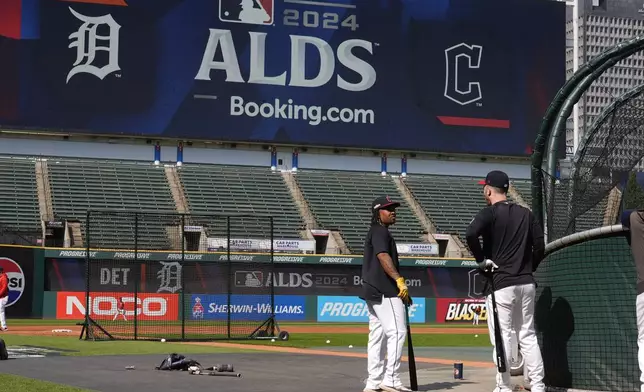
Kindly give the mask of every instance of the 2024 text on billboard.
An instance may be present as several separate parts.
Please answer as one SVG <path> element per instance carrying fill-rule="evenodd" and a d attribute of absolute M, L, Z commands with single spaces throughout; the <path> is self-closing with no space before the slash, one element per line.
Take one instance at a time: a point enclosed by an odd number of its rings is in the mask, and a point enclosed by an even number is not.
<path fill-rule="evenodd" d="M 348 82 L 340 75 L 336 75 L 337 88 L 352 92 L 366 91 L 376 83 L 377 72 L 370 63 L 353 54 L 353 48 L 362 48 L 372 55 L 379 44 L 361 39 L 348 39 L 339 44 L 335 53 L 329 44 L 321 38 L 301 35 L 290 35 L 291 47 L 290 70 L 277 75 L 270 76 L 265 73 L 267 33 L 249 31 L 250 41 L 250 68 L 248 80 L 243 78 L 231 30 L 211 28 L 202 60 L 195 80 L 210 81 L 212 69 L 226 72 L 226 82 L 287 86 L 287 74 L 289 74 L 288 87 L 316 88 L 327 84 L 335 75 L 336 57 L 340 64 L 360 75 L 360 81 L 355 83 Z M 242 96 L 234 95 L 230 97 L 230 115 L 241 116 L 303 120 L 314 126 L 328 121 L 333 122 L 375 124 L 375 113 L 373 109 L 324 107 L 313 105 L 299 105 L 290 98 L 276 98 L 271 102 L 246 101 Z M 89 39 L 95 42 L 99 38 L 92 26 L 104 25 L 109 28 L 109 46 L 100 48 L 110 52 L 109 63 L 101 67 L 88 63 L 77 62 L 67 75 L 67 83 L 75 74 L 90 73 L 102 79 L 109 74 L 121 70 L 118 60 L 119 25 L 110 14 L 91 18 L 81 14 L 70 7 L 71 13 L 83 23 L 77 32 L 69 37 L 78 39 L 69 47 L 77 47 L 79 58 L 94 58 L 78 41 L 81 34 L 90 34 Z M 458 69 L 461 64 L 469 68 L 479 68 L 482 47 L 461 43 L 445 50 L 446 60 L 445 97 L 461 105 L 465 105 L 478 101 L 482 98 L 480 82 L 469 82 L 467 91 L 458 88 Z M 335 30 L 344 27 L 355 31 L 358 27 L 355 14 L 350 14 L 341 21 L 340 14 L 331 12 L 320 13 L 311 10 L 303 11 L 301 18 L 299 10 L 285 9 L 283 24 L 287 26 L 329 29 Z M 320 59 L 319 74 L 312 78 L 305 76 L 306 47 L 310 45 L 317 49 Z M 217 96 L 196 94 L 194 98 L 218 99 Z M 223 61 L 214 61 L 215 55 L 220 47 Z M 449 77 L 450 72 L 454 73 L 453 77 Z"/>

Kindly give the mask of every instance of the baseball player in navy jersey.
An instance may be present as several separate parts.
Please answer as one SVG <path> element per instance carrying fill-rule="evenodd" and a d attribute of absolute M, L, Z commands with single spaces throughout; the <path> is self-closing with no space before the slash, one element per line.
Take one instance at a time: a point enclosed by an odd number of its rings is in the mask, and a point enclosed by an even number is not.
<path fill-rule="evenodd" d="M 543 258 L 545 247 L 543 231 L 530 210 L 520 205 L 508 202 L 509 178 L 503 171 L 492 171 L 479 184 L 484 186 L 484 196 L 488 206 L 480 211 L 472 221 L 466 232 L 467 243 L 480 268 L 485 271 L 486 281 L 484 288 L 486 299 L 486 308 L 492 312 L 491 287 L 489 280 L 493 279 L 499 324 L 505 352 L 506 364 L 510 364 L 513 327 L 517 331 L 521 353 L 524 357 L 525 367 L 533 392 L 545 392 L 543 362 L 534 326 L 534 319 L 536 284 L 533 275 Z M 512 392 L 510 366 L 506 366 L 507 371 L 496 375 L 497 386 L 495 392 Z M 491 344 L 495 347 L 494 330 L 494 317 L 487 317 Z M 483 248 L 478 238 L 483 237 Z"/>
<path fill-rule="evenodd" d="M 364 392 L 383 391 L 392 392 L 411 391 L 402 384 L 399 372 L 406 334 L 405 304 L 410 304 L 411 300 L 405 280 L 399 273 L 399 263 L 396 243 L 388 228 L 397 222 L 395 209 L 401 205 L 386 195 L 375 199 L 371 205 L 372 221 L 365 242 L 362 269 L 362 293 L 359 297 L 367 302 L 369 317 L 368 360 L 368 376 Z"/>
<path fill-rule="evenodd" d="M 641 392 L 644 392 L 644 209 L 638 210 L 627 210 L 622 213 L 621 221 L 623 228 L 628 230 L 626 237 L 631 248 L 637 274 L 636 297 L 636 314 L 638 333 L 637 343 L 638 347 L 638 359 L 640 374 Z"/>

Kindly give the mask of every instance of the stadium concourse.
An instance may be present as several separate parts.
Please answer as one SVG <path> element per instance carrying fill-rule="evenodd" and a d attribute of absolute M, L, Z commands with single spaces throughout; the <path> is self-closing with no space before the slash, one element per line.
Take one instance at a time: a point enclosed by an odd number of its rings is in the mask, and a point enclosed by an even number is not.
<path fill-rule="evenodd" d="M 213 164 L 155 165 L 151 162 L 53 157 L 0 156 L 0 185 L 4 191 L 0 197 L 0 221 L 4 227 L 28 235 L 40 238 L 43 221 L 65 221 L 72 232 L 66 246 L 83 247 L 84 223 L 88 209 L 141 210 L 163 213 L 202 213 L 268 215 L 274 216 L 274 239 L 312 240 L 311 230 L 328 230 L 330 234 L 325 254 L 361 254 L 363 237 L 370 218 L 367 206 L 375 195 L 388 194 L 403 201 L 406 207 L 399 211 L 399 224 L 392 229 L 399 243 L 420 244 L 424 243 L 441 244 L 441 257 L 470 257 L 463 238 L 467 224 L 484 203 L 476 177 L 415 174 L 404 177 L 394 174 L 384 176 L 377 172 L 338 171 L 324 170 L 272 171 L 267 167 L 217 165 Z M 531 202 L 529 179 L 513 179 L 509 199 L 529 207 Z M 237 228 L 234 236 L 242 238 L 266 238 L 265 225 L 248 221 L 246 226 Z M 168 239 L 161 232 L 148 236 L 139 245 L 140 249 L 162 250 L 171 248 Z M 606 203 L 602 203 L 586 224 L 577 226 L 578 231 L 601 225 Z M 101 244 L 124 242 L 115 227 L 105 227 Z"/>

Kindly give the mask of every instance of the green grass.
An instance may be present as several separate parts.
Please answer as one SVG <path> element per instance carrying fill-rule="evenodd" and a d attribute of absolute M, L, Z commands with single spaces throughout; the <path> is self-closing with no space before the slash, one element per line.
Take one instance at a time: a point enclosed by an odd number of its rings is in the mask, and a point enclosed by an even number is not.
<path fill-rule="evenodd" d="M 21 326 L 55 325 L 66 326 L 72 326 L 82 321 L 76 320 L 37 319 L 12 319 L 8 321 L 10 325 Z M 368 323 L 327 323 L 321 322 L 310 321 L 306 322 L 278 322 L 280 328 L 285 329 L 289 326 L 320 326 L 327 325 L 331 327 L 335 326 L 342 327 L 367 327 Z M 416 326 L 421 327 L 444 328 L 486 328 L 487 324 L 483 323 L 477 326 L 475 326 L 469 323 L 459 324 L 433 323 L 425 323 L 421 324 L 413 324 L 412 327 Z M 164 324 L 171 325 L 180 325 L 180 321 L 175 322 L 144 322 L 148 325 L 160 325 Z M 196 324 L 203 324 L 203 322 L 197 322 L 187 321 L 185 325 Z M 226 325 L 220 322 L 219 325 Z"/>
<path fill-rule="evenodd" d="M 40 336 L 30 336 L 3 334 L 2 337 L 8 346 L 32 346 L 43 347 L 52 349 L 67 350 L 62 354 L 74 356 L 109 355 L 156 354 L 165 354 L 176 352 L 187 354 L 245 352 L 249 350 L 242 350 L 230 348 L 222 348 L 203 346 L 188 345 L 180 343 L 164 343 L 152 341 L 93 341 L 79 340 L 78 337 Z"/>
<path fill-rule="evenodd" d="M 81 392 L 89 390 L 48 382 L 12 375 L 0 374 L 0 383 L 3 391 L 16 392 Z"/>
<path fill-rule="evenodd" d="M 355 347 L 366 347 L 368 334 L 296 334 L 290 335 L 289 341 L 281 341 L 277 340 L 273 342 L 266 340 L 240 341 L 239 343 L 247 344 L 280 346 L 301 348 L 322 347 L 345 347 L 352 345 Z M 475 336 L 474 334 L 415 334 L 413 338 L 414 347 L 492 347 L 487 334 Z M 331 343 L 325 343 L 328 339 Z"/>
<path fill-rule="evenodd" d="M 163 343 L 156 341 L 92 341 L 80 340 L 76 337 L 44 336 L 30 336 L 2 334 L 8 346 L 31 346 L 44 347 L 63 351 L 63 355 L 80 356 L 105 355 L 166 354 L 174 352 L 194 354 L 244 352 L 254 352 L 250 350 L 191 345 L 178 342 L 171 342 Z M 357 347 L 366 347 L 368 334 L 364 334 L 293 334 L 288 341 L 252 340 L 233 340 L 232 343 L 238 343 L 250 345 L 264 345 L 303 348 L 320 347 L 346 347 L 350 345 Z M 418 334 L 413 336 L 415 347 L 490 347 L 488 336 L 484 334 L 477 337 L 473 334 Z M 330 343 L 326 343 L 328 339 Z"/>

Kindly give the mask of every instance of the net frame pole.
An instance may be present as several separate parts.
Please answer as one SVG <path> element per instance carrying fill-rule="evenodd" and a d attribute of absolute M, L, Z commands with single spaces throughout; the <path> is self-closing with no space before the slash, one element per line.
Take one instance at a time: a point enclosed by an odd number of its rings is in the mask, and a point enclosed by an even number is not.
<path fill-rule="evenodd" d="M 186 306 L 185 285 L 185 273 L 181 272 L 181 318 L 182 316 L 181 325 L 181 339 L 185 341 Z M 185 266 L 185 214 L 181 213 L 181 227 L 180 231 L 181 251 L 181 265 L 183 269 Z"/>
<path fill-rule="evenodd" d="M 86 263 L 85 270 L 86 297 L 85 300 L 85 323 L 86 341 L 89 337 L 90 329 L 90 274 L 90 229 L 91 211 L 88 210 L 86 214 L 86 233 L 85 238 L 86 246 L 85 253 L 86 251 L 85 258 Z"/>
<path fill-rule="evenodd" d="M 561 130 L 553 129 L 552 124 L 560 114 L 567 97 L 577 88 L 586 77 L 606 62 L 614 59 L 616 63 L 638 51 L 644 47 L 644 36 L 638 36 L 609 49 L 584 65 L 566 82 L 558 92 L 545 113 L 535 140 L 535 144 L 532 157 L 532 187 L 533 211 L 538 222 L 544 227 L 545 217 L 543 206 L 543 177 L 542 168 L 545 152 L 550 151 L 556 151 L 556 147 L 561 137 Z M 552 175 L 556 167 L 556 154 L 551 153 L 548 162 L 548 172 Z M 549 141 L 549 147 L 546 151 L 546 141 Z"/>
<path fill-rule="evenodd" d="M 138 262 L 138 254 L 139 220 L 139 215 L 136 211 L 134 214 L 134 263 L 138 271 L 138 276 L 140 273 L 141 267 Z M 138 304 L 138 286 L 140 282 L 138 278 L 134 286 L 135 309 L 134 310 L 134 340 L 138 340 L 138 313 L 136 307 L 137 302 Z"/>
<path fill-rule="evenodd" d="M 231 217 L 227 215 L 226 220 L 226 226 L 227 248 L 227 307 L 227 338 L 231 340 L 231 304 L 232 278 L 231 273 L 232 275 L 231 255 L 230 251 L 231 243 L 231 223 L 230 221 Z"/>
<path fill-rule="evenodd" d="M 272 281 L 275 275 L 274 258 L 274 228 L 273 224 L 274 224 L 273 216 L 269 216 L 270 224 L 270 260 L 271 266 L 270 264 L 271 278 L 270 286 L 271 306 L 271 316 L 274 320 L 275 316 L 275 293 L 274 295 L 275 290 L 274 285 Z"/>

